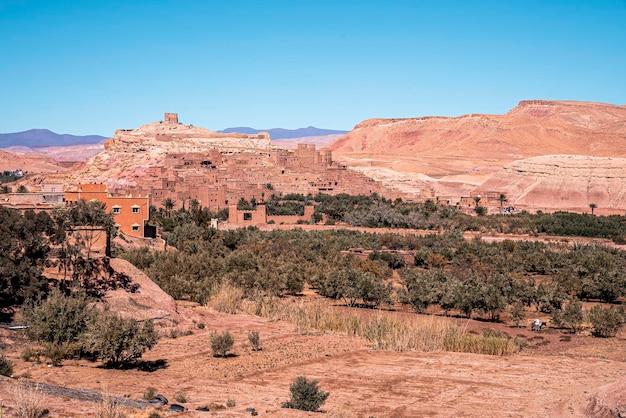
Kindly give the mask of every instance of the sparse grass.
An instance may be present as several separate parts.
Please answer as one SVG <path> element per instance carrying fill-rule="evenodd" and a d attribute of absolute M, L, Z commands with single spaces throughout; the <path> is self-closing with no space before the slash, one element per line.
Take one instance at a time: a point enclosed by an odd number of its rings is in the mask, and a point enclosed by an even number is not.
<path fill-rule="evenodd" d="M 244 297 L 243 291 L 240 287 L 234 286 L 229 283 L 223 283 L 217 290 L 217 291 L 212 294 L 208 304 L 218 311 L 233 314 L 237 313 L 240 309 L 241 303 Z"/>
<path fill-rule="evenodd" d="M 142 396 L 144 400 L 151 400 L 155 398 L 156 394 L 157 391 L 155 387 L 149 386 L 144 390 L 144 391 Z"/>
<path fill-rule="evenodd" d="M 445 339 L 444 344 L 444 350 L 449 351 L 496 355 L 506 355 L 517 351 L 517 347 L 510 339 L 499 337 L 479 337 L 468 335 L 464 335 L 460 336 L 450 336 Z"/>
<path fill-rule="evenodd" d="M 101 401 L 96 404 L 95 412 L 94 416 L 97 418 L 123 418 L 125 415 L 121 406 L 118 405 L 115 401 L 115 397 L 114 397 L 107 393 L 103 393 Z"/>
<path fill-rule="evenodd" d="M 48 410 L 44 406 L 44 396 L 38 385 L 32 386 L 25 383 L 21 383 L 14 388 L 16 405 L 15 412 L 15 418 L 38 418 L 43 417 L 48 414 Z"/>
<path fill-rule="evenodd" d="M 172 328 L 169 332 L 168 337 L 174 339 L 180 337 L 191 335 L 193 334 L 193 330 L 184 330 L 177 327 L 176 328 Z"/>
<path fill-rule="evenodd" d="M 266 298 L 255 301 L 244 300 L 241 307 L 245 312 L 275 320 L 283 320 L 294 324 L 300 333 L 315 331 L 331 332 L 364 338 L 371 343 L 373 348 L 384 350 L 407 351 L 411 350 L 428 351 L 446 350 L 499 355 L 509 354 L 517 350 L 518 346 L 505 336 L 469 336 L 462 328 L 443 318 L 432 316 L 417 316 L 401 318 L 382 314 L 374 315 L 368 319 L 364 319 L 357 313 L 352 313 L 330 306 L 323 302 L 310 302 L 282 300 L 274 298 Z"/>
<path fill-rule="evenodd" d="M 177 402 L 182 403 L 184 403 L 189 402 L 185 393 L 181 391 L 180 391 L 174 394 L 174 398 Z"/>

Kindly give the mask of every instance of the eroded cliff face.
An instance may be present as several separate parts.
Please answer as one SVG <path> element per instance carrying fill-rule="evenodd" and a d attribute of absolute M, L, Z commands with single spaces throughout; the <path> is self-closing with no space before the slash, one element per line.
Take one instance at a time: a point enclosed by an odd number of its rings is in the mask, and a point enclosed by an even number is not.
<path fill-rule="evenodd" d="M 399 188 L 432 188 L 436 195 L 448 197 L 452 202 L 474 190 L 488 190 L 506 193 L 529 208 L 566 208 L 575 210 L 588 209 L 588 203 L 626 209 L 626 205 L 621 196 L 619 179 L 596 174 L 593 164 L 602 164 L 597 170 L 609 170 L 603 159 L 564 159 L 572 170 L 577 168 L 569 165 L 583 164 L 578 173 L 591 172 L 584 181 L 571 172 L 544 171 L 543 162 L 525 160 L 544 155 L 579 155 L 626 158 L 626 107 L 607 104 L 569 101 L 528 100 L 520 102 L 515 108 L 503 115 L 470 114 L 458 117 L 426 117 L 403 119 L 372 119 L 361 122 L 350 132 L 330 145 L 336 160 L 367 175 L 380 179 Z M 513 167 L 523 167 L 526 175 L 512 174 Z M 526 161 L 516 166 L 508 166 L 519 159 Z"/>
<path fill-rule="evenodd" d="M 626 156 L 626 107 L 597 103 L 537 100 L 533 101 L 524 101 L 505 115 L 493 115 L 471 114 L 453 118 L 443 117 L 427 117 L 404 119 L 370 119 L 356 125 L 354 129 L 331 145 L 331 149 L 337 154 L 369 154 L 420 156 L 444 156 L 473 157 L 479 159 L 493 158 L 511 161 L 539 155 L 558 154 L 570 154 L 604 156 Z"/>
<path fill-rule="evenodd" d="M 505 193 L 510 204 L 550 210 L 565 210 L 575 208 L 588 208 L 592 202 L 599 208 L 608 209 L 626 209 L 626 158 L 598 157 L 574 155 L 549 155 L 516 161 L 505 166 L 481 186 L 481 190 L 493 190 Z"/>

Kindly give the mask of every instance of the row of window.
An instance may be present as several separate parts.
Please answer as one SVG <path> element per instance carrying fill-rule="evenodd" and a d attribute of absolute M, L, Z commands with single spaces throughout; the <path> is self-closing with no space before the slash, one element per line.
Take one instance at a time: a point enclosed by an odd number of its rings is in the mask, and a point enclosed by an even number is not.
<path fill-rule="evenodd" d="M 116 207 L 118 206 L 114 207 L 113 208 L 113 212 L 114 214 L 118 214 L 121 213 L 121 207 Z M 138 207 L 132 207 L 132 213 L 134 214 L 138 214 L 140 208 Z"/>

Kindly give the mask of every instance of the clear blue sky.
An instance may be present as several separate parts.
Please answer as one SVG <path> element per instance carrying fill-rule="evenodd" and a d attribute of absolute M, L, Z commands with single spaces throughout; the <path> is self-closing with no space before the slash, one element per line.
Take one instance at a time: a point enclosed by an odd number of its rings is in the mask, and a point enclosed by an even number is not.
<path fill-rule="evenodd" d="M 0 0 L 0 133 L 46 127 L 59 133 L 112 135 L 117 128 L 130 128 L 161 119 L 164 112 L 178 112 L 181 122 L 217 130 L 235 126 L 298 128 L 311 125 L 323 128 L 348 130 L 361 121 L 372 117 L 454 116 L 469 113 L 505 113 L 523 99 L 554 99 L 604 102 L 622 105 L 626 103 L 626 0 L 563 0 L 426 1 L 258 0 L 66 0 Z"/>

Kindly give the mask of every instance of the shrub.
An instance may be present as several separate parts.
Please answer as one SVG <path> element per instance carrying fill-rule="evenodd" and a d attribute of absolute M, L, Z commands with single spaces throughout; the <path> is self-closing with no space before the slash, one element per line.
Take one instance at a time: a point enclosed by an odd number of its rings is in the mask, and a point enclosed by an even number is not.
<path fill-rule="evenodd" d="M 187 402 L 187 398 L 185 393 L 181 391 L 178 392 L 174 394 L 174 398 L 177 402 L 181 403 L 185 403 Z"/>
<path fill-rule="evenodd" d="M 145 351 L 152 348 L 157 343 L 158 335 L 151 320 L 145 321 L 141 327 L 134 319 L 121 317 L 109 314 L 100 314 L 89 326 L 84 339 L 84 348 L 89 352 L 101 358 L 105 366 L 117 366 L 131 362 L 142 356 Z"/>
<path fill-rule="evenodd" d="M 520 322 L 524 321 L 527 317 L 526 309 L 524 305 L 521 301 L 517 301 L 509 306 L 509 311 L 510 319 L 514 322 L 516 327 L 519 327 Z"/>
<path fill-rule="evenodd" d="M 593 327 L 592 334 L 597 337 L 604 337 L 602 338 L 613 337 L 616 335 L 624 320 L 624 316 L 623 311 L 615 307 L 610 307 L 606 309 L 602 309 L 600 305 L 596 305 L 588 312 L 587 316 Z"/>
<path fill-rule="evenodd" d="M 232 336 L 228 330 L 226 330 L 221 333 L 213 332 L 210 334 L 210 338 L 211 348 L 214 356 L 218 356 L 227 357 L 228 353 L 232 348 L 234 344 L 234 340 Z"/>
<path fill-rule="evenodd" d="M 8 376 L 12 375 L 14 370 L 13 367 L 13 363 L 2 354 L 0 354 L 0 375 Z"/>
<path fill-rule="evenodd" d="M 260 349 L 260 342 L 259 335 L 258 331 L 249 331 L 248 335 L 248 339 L 251 345 L 253 351 L 259 351 Z"/>
<path fill-rule="evenodd" d="M 577 330 L 577 327 L 581 324 L 583 320 L 582 303 L 578 300 L 574 298 L 566 305 L 564 309 L 560 310 L 555 310 L 552 315 L 553 320 L 556 325 L 568 328 L 575 334 Z"/>
<path fill-rule="evenodd" d="M 32 361 L 36 361 L 38 364 L 39 360 L 40 352 L 29 347 L 27 347 L 22 351 L 21 356 L 22 360 L 26 362 Z"/>
<path fill-rule="evenodd" d="M 281 405 L 284 408 L 289 408 L 307 411 L 317 411 L 322 404 L 324 404 L 329 395 L 329 392 L 324 392 L 319 389 L 317 380 L 308 380 L 303 376 L 298 376 L 294 382 L 290 385 L 291 399 Z"/>
<path fill-rule="evenodd" d="M 151 400 L 155 398 L 156 394 L 156 388 L 151 386 L 147 386 L 142 395 L 144 400 Z"/>
<path fill-rule="evenodd" d="M 228 398 L 226 404 L 227 407 L 230 408 L 235 407 L 236 405 L 236 403 L 234 399 Z"/>
<path fill-rule="evenodd" d="M 47 299 L 36 304 L 27 304 L 23 310 L 25 318 L 29 324 L 28 335 L 32 340 L 59 345 L 78 341 L 81 335 L 86 329 L 91 317 L 91 311 L 87 297 L 84 293 L 79 293 L 69 296 L 64 295 L 61 291 L 54 289 Z"/>

